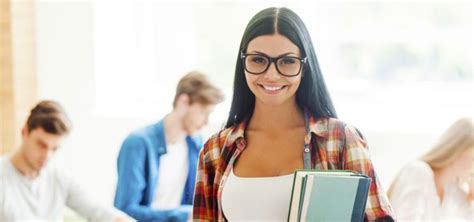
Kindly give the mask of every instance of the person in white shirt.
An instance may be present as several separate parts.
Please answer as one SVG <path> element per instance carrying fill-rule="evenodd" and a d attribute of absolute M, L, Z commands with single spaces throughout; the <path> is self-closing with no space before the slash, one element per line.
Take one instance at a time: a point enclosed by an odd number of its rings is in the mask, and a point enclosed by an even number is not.
<path fill-rule="evenodd" d="M 215 106 L 224 100 L 224 94 L 202 72 L 192 71 L 182 77 L 177 84 L 172 110 L 161 120 L 135 130 L 128 135 L 122 143 L 117 161 L 118 178 L 114 206 L 125 212 L 136 220 L 149 222 L 164 221 L 184 222 L 190 220 L 192 216 L 192 205 L 195 182 L 195 176 L 197 172 L 197 161 L 202 144 L 202 137 L 200 131 L 208 122 L 209 115 L 214 110 Z"/>
<path fill-rule="evenodd" d="M 473 123 L 471 118 L 464 118 L 455 122 L 442 136 L 436 145 L 427 153 L 418 160 L 412 162 L 405 166 L 399 173 L 389 189 L 388 194 L 393 207 L 399 221 L 474 221 L 474 130 Z"/>
<path fill-rule="evenodd" d="M 91 221 L 132 221 L 127 215 L 112 207 L 103 206 L 96 203 L 82 190 L 77 182 L 68 174 L 48 163 L 52 156 L 60 146 L 65 136 L 69 133 L 71 124 L 63 109 L 56 101 L 40 101 L 32 110 L 22 131 L 22 141 L 19 149 L 12 154 L 6 155 L 0 158 L 0 221 L 4 222 L 17 221 L 63 221 L 63 212 L 67 206 L 85 218 Z"/>

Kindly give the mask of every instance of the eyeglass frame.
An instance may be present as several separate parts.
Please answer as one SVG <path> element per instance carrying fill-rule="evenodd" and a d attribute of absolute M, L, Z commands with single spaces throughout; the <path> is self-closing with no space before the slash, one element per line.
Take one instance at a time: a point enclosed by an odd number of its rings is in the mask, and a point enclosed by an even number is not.
<path fill-rule="evenodd" d="M 278 57 L 271 57 L 267 55 L 258 53 L 245 53 L 241 51 L 240 57 L 242 60 L 244 70 L 251 74 L 255 75 L 259 75 L 264 73 L 268 70 L 272 63 L 274 63 L 276 69 L 279 74 L 286 77 L 293 77 L 298 76 L 301 72 L 303 67 L 306 63 L 307 61 L 307 57 L 301 58 L 300 57 L 283 55 Z M 298 59 L 301 63 L 300 67 L 297 73 L 293 75 L 291 75 L 283 74 L 279 69 L 277 64 L 277 60 L 278 60 L 285 57 L 288 57 Z M 256 55 L 261 56 L 266 58 L 270 61 L 269 62 L 267 66 L 263 71 L 259 73 L 251 72 L 247 69 L 246 62 L 245 58 L 250 55 Z"/>

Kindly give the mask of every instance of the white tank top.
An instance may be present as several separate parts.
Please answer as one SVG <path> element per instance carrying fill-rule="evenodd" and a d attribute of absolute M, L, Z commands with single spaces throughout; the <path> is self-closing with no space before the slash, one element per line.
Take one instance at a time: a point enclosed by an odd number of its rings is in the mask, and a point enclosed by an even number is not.
<path fill-rule="evenodd" d="M 287 221 L 293 180 L 293 174 L 273 177 L 239 177 L 235 175 L 232 169 L 224 185 L 222 193 L 222 209 L 225 216 L 229 221 Z"/>

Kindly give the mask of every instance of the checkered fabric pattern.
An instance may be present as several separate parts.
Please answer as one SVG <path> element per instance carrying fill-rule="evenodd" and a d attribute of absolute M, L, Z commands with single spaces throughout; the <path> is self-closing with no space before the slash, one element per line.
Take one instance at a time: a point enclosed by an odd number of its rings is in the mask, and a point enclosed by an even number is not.
<path fill-rule="evenodd" d="M 386 195 L 382 189 L 373 167 L 370 156 L 367 142 L 360 132 L 354 127 L 346 124 L 335 118 L 319 118 L 309 117 L 309 131 L 305 138 L 306 143 L 310 143 L 312 155 L 312 167 L 316 169 L 328 170 L 339 169 L 355 171 L 363 174 L 369 176 L 372 180 L 369 191 L 365 214 L 365 221 L 394 221 L 394 216 L 393 211 Z M 198 163 L 198 168 L 193 208 L 193 215 L 194 221 L 226 221 L 222 211 L 221 205 L 222 189 L 229 174 L 234 162 L 242 151 L 245 150 L 246 142 L 244 136 L 244 132 L 246 128 L 246 121 L 232 127 L 224 129 L 213 136 L 205 143 L 204 147 L 201 151 Z"/>

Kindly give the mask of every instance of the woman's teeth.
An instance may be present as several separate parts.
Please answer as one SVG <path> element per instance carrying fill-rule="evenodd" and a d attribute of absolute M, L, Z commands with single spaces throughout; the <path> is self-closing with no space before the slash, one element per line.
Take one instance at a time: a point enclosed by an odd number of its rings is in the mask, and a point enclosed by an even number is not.
<path fill-rule="evenodd" d="M 266 90 L 273 91 L 277 91 L 282 89 L 286 86 L 268 86 L 262 85 L 262 87 Z"/>

